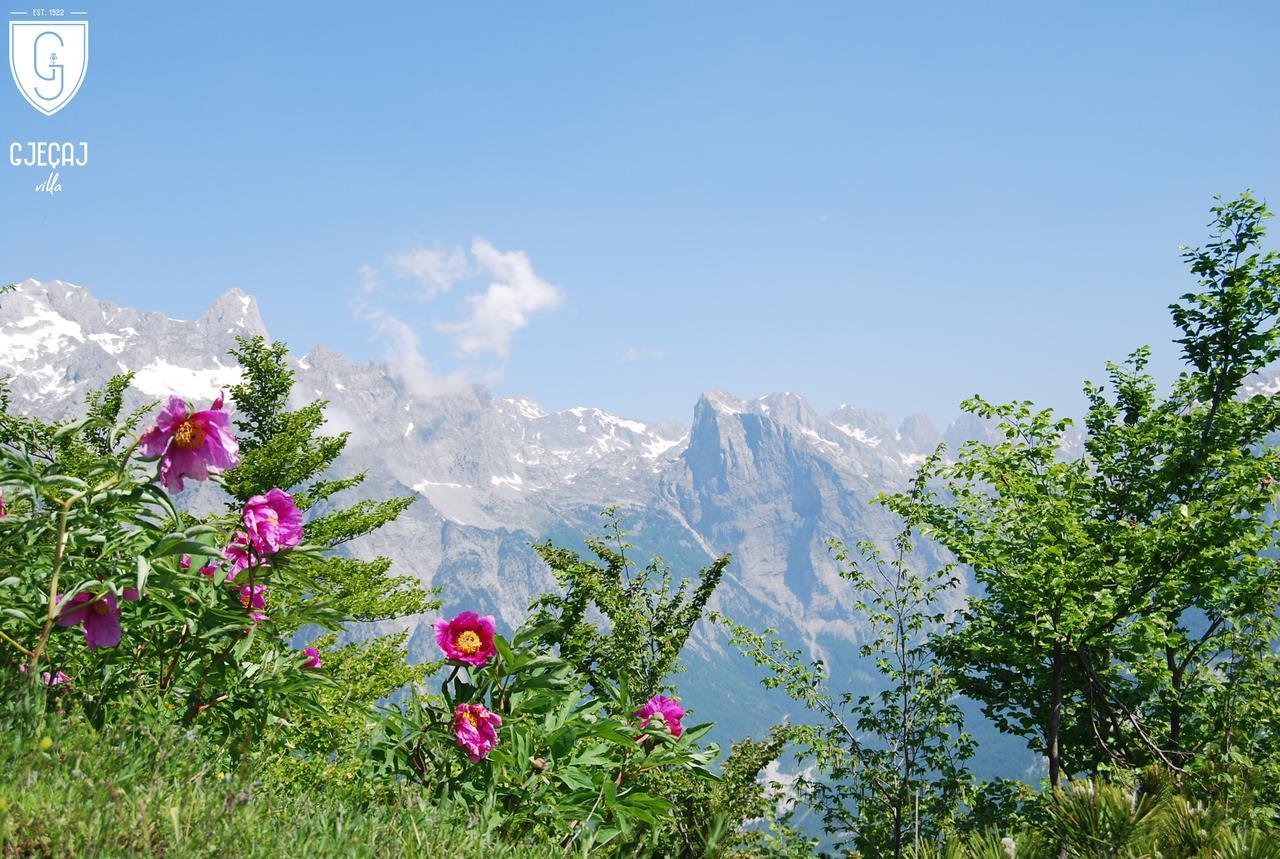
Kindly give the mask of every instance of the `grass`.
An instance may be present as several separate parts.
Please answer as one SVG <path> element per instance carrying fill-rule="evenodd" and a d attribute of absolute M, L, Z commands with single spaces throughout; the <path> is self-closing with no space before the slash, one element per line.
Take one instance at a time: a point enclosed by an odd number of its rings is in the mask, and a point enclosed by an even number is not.
<path fill-rule="evenodd" d="M 0 734 L 0 857 L 405 857 L 515 859 L 564 856 L 557 847 L 533 843 L 516 844 L 489 837 L 466 809 L 453 812 L 435 806 L 408 786 L 364 782 L 357 774 L 326 766 L 281 766 L 279 759 L 263 756 L 270 766 L 247 764 L 232 774 L 228 755 L 202 738 L 170 729 L 121 726 L 96 733 L 77 718 L 47 718 L 45 734 L 30 735 L 14 730 L 10 719 Z M 1169 792 L 1169 785 L 1155 780 L 1139 789 L 1079 781 L 1048 803 L 1044 828 L 1016 835 L 1018 859 L 1057 859 L 1060 843 L 1072 857 L 1203 856 L 1218 859 L 1280 859 L 1280 844 L 1272 833 L 1255 830 L 1212 807 L 1186 801 Z M 955 859 L 1007 859 L 1003 830 L 956 840 L 939 855 Z"/>
<path fill-rule="evenodd" d="M 175 734 L 155 735 L 145 729 L 112 735 L 56 720 L 45 737 L 20 736 L 7 729 L 0 737 L 0 855 L 54 857 L 111 856 L 217 857 L 238 856 L 372 857 L 377 856 L 530 857 L 563 855 L 538 845 L 505 845 L 478 833 L 469 821 L 451 818 L 407 791 L 389 791 L 377 799 L 366 795 L 359 784 L 287 787 L 250 774 L 232 775 L 217 770 L 219 757 L 196 739 Z"/>

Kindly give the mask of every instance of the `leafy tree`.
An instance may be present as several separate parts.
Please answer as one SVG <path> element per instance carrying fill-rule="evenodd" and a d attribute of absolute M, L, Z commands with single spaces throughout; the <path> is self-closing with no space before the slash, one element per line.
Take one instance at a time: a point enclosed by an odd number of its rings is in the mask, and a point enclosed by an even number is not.
<path fill-rule="evenodd" d="M 1088 700 L 1072 650 L 1108 588 L 1095 533 L 1080 514 L 1088 509 L 1089 466 L 1081 461 L 1064 461 L 1060 455 L 1069 421 L 1056 419 L 1050 411 L 1034 411 L 1028 402 L 994 406 L 974 397 L 964 408 L 997 424 L 1005 439 L 994 444 L 969 443 L 954 464 L 935 457 L 920 474 L 924 477 L 942 476 L 948 491 L 946 499 L 889 498 L 892 510 L 910 506 L 929 529 L 962 562 L 973 566 L 982 595 L 972 598 L 939 650 L 965 693 L 982 702 L 988 714 L 1002 730 L 1038 740 L 1048 762 L 1050 785 L 1058 785 L 1066 749 L 1070 771 L 1097 764 L 1093 746 L 1084 736 L 1089 724 L 1077 706 Z"/>
<path fill-rule="evenodd" d="M 825 724 L 790 726 L 785 732 L 799 745 L 801 761 L 814 760 L 822 778 L 801 780 L 800 789 L 822 817 L 826 831 L 853 843 L 861 857 L 904 856 L 910 851 L 940 845 L 954 827 L 969 780 L 964 763 L 973 754 L 972 742 L 962 729 L 962 717 L 956 701 L 956 682 L 939 669 L 932 652 L 932 635 L 944 621 L 942 597 L 959 583 L 953 564 L 920 573 L 915 567 L 913 535 L 931 498 L 923 469 L 908 494 L 894 505 L 905 521 L 888 557 L 871 541 L 858 542 L 856 558 L 837 540 L 829 544 L 841 567 L 840 574 L 859 594 L 858 609 L 871 628 L 869 640 L 860 647 L 860 656 L 873 662 L 884 684 L 876 694 L 831 694 L 827 688 L 829 670 L 823 662 L 803 662 L 799 651 L 788 650 L 770 629 L 761 634 L 722 618 L 732 632 L 731 641 L 769 672 L 765 687 L 779 688 L 825 718 Z"/>
<path fill-rule="evenodd" d="M 1280 747 L 1274 730 L 1278 585 L 1273 551 L 1277 525 L 1266 517 L 1276 500 L 1280 453 L 1269 441 L 1280 426 L 1280 396 L 1249 384 L 1251 376 L 1280 358 L 1280 256 L 1260 250 L 1268 208 L 1247 195 L 1214 207 L 1214 238 L 1204 247 L 1183 252 L 1201 287 L 1170 306 L 1186 366 L 1164 396 L 1147 370 L 1148 350 L 1139 348 L 1122 364 L 1108 364 L 1109 388 L 1089 383 L 1082 452 L 1068 454 L 1067 422 L 1023 403 L 995 407 L 975 397 L 965 408 L 998 424 L 1004 438 L 996 443 L 968 443 L 954 463 L 935 463 L 929 471 L 947 490 L 924 508 L 928 532 L 972 568 L 981 588 L 940 649 L 962 685 L 1002 727 L 1027 737 L 1048 759 L 1050 784 L 1057 787 L 1064 773 L 1159 764 L 1229 803 L 1276 808 Z"/>

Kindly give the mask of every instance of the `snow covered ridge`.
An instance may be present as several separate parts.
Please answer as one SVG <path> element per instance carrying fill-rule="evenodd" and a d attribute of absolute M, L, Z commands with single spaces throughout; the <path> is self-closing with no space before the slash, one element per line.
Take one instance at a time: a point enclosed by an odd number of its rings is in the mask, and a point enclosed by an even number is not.
<path fill-rule="evenodd" d="M 66 282 L 25 280 L 11 293 L 0 295 L 0 374 L 8 376 L 19 408 L 57 418 L 76 412 L 86 391 L 101 385 L 110 375 L 132 370 L 138 399 L 156 399 L 175 394 L 198 400 L 212 399 L 218 391 L 240 380 L 240 372 L 226 355 L 237 334 L 266 334 L 253 298 L 235 289 L 223 296 L 198 320 L 185 321 L 127 308 L 95 299 L 87 289 Z"/>
<path fill-rule="evenodd" d="M 482 390 L 417 402 L 377 364 L 358 365 L 319 346 L 309 354 L 292 359 L 298 378 L 295 401 L 327 400 L 331 430 L 353 432 L 353 447 L 377 446 L 405 461 L 422 461 L 415 474 L 393 469 L 405 486 L 464 488 L 507 497 L 574 485 L 580 493 L 583 481 L 647 492 L 686 453 L 693 428 L 674 424 L 651 424 L 580 405 L 552 413 L 528 397 L 492 398 Z M 85 392 L 118 372 L 133 371 L 133 394 L 138 403 L 178 395 L 200 403 L 242 379 L 229 353 L 237 335 L 267 334 L 253 297 L 234 289 L 220 297 L 199 319 L 187 321 L 98 301 L 88 290 L 67 282 L 26 280 L 13 293 L 0 297 L 0 374 L 10 375 L 18 407 L 55 417 L 75 412 Z M 942 435 L 919 415 L 895 429 L 882 414 L 844 405 L 828 416 L 818 415 L 801 396 L 786 391 L 745 401 L 722 391 L 707 391 L 699 407 L 720 421 L 755 421 L 787 429 L 797 445 L 851 473 L 895 479 L 916 466 Z M 458 432 L 462 423 L 473 425 L 468 433 Z M 485 449 L 463 457 L 460 450 Z"/>

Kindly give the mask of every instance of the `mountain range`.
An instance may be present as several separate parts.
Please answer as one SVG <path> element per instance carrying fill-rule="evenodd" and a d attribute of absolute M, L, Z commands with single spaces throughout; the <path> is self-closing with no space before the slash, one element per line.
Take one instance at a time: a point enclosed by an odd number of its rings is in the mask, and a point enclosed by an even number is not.
<path fill-rule="evenodd" d="M 966 415 L 941 431 L 924 415 L 912 415 L 896 425 L 884 414 L 848 404 L 822 415 L 799 395 L 784 391 L 748 399 L 709 389 L 694 403 L 689 423 L 647 422 L 584 406 L 549 412 L 527 397 L 496 397 L 481 386 L 425 399 L 412 395 L 382 363 L 357 363 L 320 345 L 304 355 L 290 355 L 296 404 L 323 399 L 328 430 L 352 433 L 338 472 L 368 471 L 362 496 L 418 495 L 401 519 L 353 546 L 355 554 L 393 557 L 398 571 L 442 590 L 446 614 L 466 608 L 497 615 L 506 628 L 519 624 L 535 597 L 556 585 L 530 544 L 545 537 L 572 547 L 600 529 L 600 511 L 616 504 L 640 556 L 660 555 L 680 574 L 691 575 L 719 554 L 732 553 L 733 561 L 712 606 L 739 621 L 778 629 L 793 643 L 827 658 L 853 654 L 867 631 L 852 609 L 858 596 L 840 576 L 825 543 L 829 539 L 889 541 L 898 526 L 892 515 L 871 501 L 879 494 L 902 488 L 939 441 L 951 447 L 989 432 L 983 422 Z M 229 352 L 236 336 L 268 335 L 254 299 L 236 288 L 224 294 L 197 320 L 184 321 L 95 299 L 87 289 L 64 282 L 26 280 L 0 299 L 0 376 L 8 376 L 16 409 L 56 420 L 79 414 L 85 394 L 119 372 L 134 372 L 128 406 L 144 404 L 174 394 L 203 403 L 240 378 Z M 705 626 L 690 644 L 689 673 L 677 679 L 687 704 L 720 721 L 722 738 L 763 731 L 773 721 L 795 715 L 788 701 L 759 689 L 756 672 Z M 410 658 L 433 656 L 432 616 L 386 624 L 410 629 Z M 852 687 L 872 679 L 859 669 L 848 682 Z M 926 545 L 921 563 L 942 562 Z M 949 595 L 957 606 L 968 590 L 962 587 Z"/>

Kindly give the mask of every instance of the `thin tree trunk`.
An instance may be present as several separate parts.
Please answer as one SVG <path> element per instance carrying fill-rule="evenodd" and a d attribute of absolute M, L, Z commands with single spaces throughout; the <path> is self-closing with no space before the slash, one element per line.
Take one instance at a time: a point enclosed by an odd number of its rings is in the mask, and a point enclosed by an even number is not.
<path fill-rule="evenodd" d="M 1181 735 L 1183 708 L 1182 701 L 1184 669 L 1178 662 L 1173 647 L 1166 645 L 1166 655 L 1167 663 L 1170 673 L 1170 690 L 1169 741 L 1170 755 L 1176 762 L 1179 767 L 1185 763 L 1185 756 L 1181 754 Z"/>
<path fill-rule="evenodd" d="M 1062 695 L 1063 661 L 1060 643 L 1054 643 L 1051 665 L 1051 695 L 1050 710 L 1046 733 L 1046 752 L 1048 760 L 1050 788 L 1055 789 L 1059 786 L 1061 774 L 1060 739 L 1060 731 L 1062 708 Z"/>

